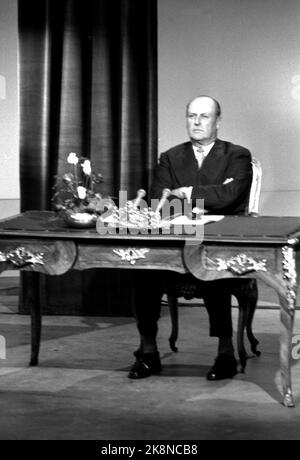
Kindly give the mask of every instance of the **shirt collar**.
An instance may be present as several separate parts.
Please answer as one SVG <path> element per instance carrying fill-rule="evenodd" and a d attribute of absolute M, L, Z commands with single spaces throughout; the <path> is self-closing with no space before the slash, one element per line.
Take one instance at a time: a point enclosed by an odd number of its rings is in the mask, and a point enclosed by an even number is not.
<path fill-rule="evenodd" d="M 214 145 L 215 143 L 215 141 L 213 141 L 213 142 L 207 145 L 201 145 L 202 149 L 203 149 L 204 157 L 206 157 Z M 198 145 L 193 143 L 192 145 L 193 147 L 194 152 L 197 152 L 197 149 Z"/>

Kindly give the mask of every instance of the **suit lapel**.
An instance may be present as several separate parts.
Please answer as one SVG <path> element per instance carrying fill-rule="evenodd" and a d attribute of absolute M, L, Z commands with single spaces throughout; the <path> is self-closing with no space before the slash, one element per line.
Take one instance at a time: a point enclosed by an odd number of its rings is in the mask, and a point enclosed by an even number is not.
<path fill-rule="evenodd" d="M 218 183 L 223 177 L 226 142 L 217 139 L 213 147 L 203 162 L 201 169 L 199 171 L 197 161 L 195 157 L 191 142 L 185 143 L 180 151 L 177 152 L 172 161 L 173 170 L 176 176 L 178 182 L 178 186 L 182 186 L 206 184 Z"/>
<path fill-rule="evenodd" d="M 222 140 L 217 139 L 213 147 L 207 156 L 204 160 L 201 168 L 199 172 L 200 179 L 205 181 L 205 183 L 218 183 L 218 178 L 223 175 L 224 166 L 225 144 Z"/>
<path fill-rule="evenodd" d="M 197 163 L 192 146 L 190 142 L 184 144 L 183 149 L 174 157 L 173 166 L 179 185 L 182 186 L 192 185 L 196 182 L 198 166 Z"/>

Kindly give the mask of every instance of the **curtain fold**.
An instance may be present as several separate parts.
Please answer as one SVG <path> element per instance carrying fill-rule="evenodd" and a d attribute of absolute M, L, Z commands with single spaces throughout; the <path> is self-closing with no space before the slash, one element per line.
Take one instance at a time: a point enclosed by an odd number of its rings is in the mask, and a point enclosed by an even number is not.
<path fill-rule="evenodd" d="M 90 158 L 95 172 L 101 172 L 104 178 L 101 192 L 117 198 L 120 190 L 127 190 L 129 199 L 134 197 L 140 187 L 149 192 L 152 169 L 157 160 L 157 0 L 19 0 L 19 78 L 20 108 L 20 172 L 21 210 L 36 209 L 51 209 L 52 188 L 57 174 L 61 174 L 69 170 L 66 160 L 69 153 L 74 152 Z"/>
<path fill-rule="evenodd" d="M 19 0 L 20 92 L 20 118 L 21 124 L 20 143 L 21 209 L 49 209 L 51 202 L 51 187 L 54 181 L 54 174 L 65 172 L 67 154 L 72 151 L 90 157 L 96 169 L 102 172 L 105 180 L 104 192 L 115 196 L 120 189 L 127 190 L 130 196 L 135 195 L 137 189 L 142 187 L 148 190 L 151 171 L 157 159 L 157 40 L 156 35 L 157 9 L 155 0 L 59 0 Z"/>

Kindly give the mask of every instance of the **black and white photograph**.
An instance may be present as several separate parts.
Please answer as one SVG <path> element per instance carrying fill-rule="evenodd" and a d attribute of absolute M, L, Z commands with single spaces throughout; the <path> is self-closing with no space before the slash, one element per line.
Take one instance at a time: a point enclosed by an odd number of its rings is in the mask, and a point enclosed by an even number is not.
<path fill-rule="evenodd" d="M 300 440 L 300 0 L 0 0 L 0 440 L 93 441 L 85 450 L 86 458 L 169 456 L 201 457 L 203 441 L 234 440 Z"/>

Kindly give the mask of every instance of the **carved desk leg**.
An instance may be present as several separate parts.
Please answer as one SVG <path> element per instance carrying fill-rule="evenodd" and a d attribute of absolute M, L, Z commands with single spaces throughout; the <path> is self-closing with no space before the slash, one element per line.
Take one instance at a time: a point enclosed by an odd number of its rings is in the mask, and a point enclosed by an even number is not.
<path fill-rule="evenodd" d="M 280 366 L 283 394 L 283 405 L 287 407 L 295 407 L 292 391 L 291 366 L 292 338 L 294 321 L 296 295 L 296 274 L 295 253 L 293 247 L 289 246 L 284 246 L 281 250 L 282 254 L 281 261 L 281 275 L 276 275 L 269 273 L 260 273 L 258 277 L 264 281 L 276 291 L 278 295 L 280 304 L 280 319 L 281 323 L 280 336 Z"/>
<path fill-rule="evenodd" d="M 22 272 L 21 277 L 22 275 L 26 288 L 23 293 L 25 303 L 30 305 L 31 319 L 31 357 L 29 365 L 32 366 L 37 366 L 40 346 L 41 335 L 42 319 L 41 313 L 40 294 L 40 274 L 37 272 Z"/>
<path fill-rule="evenodd" d="M 288 246 L 282 247 L 282 269 L 286 295 L 284 296 L 279 295 L 281 310 L 281 339 L 280 350 L 281 370 L 282 380 L 284 399 L 283 404 L 287 407 L 294 407 L 294 402 L 292 393 L 291 374 L 292 333 L 293 334 L 296 294 L 296 273 L 295 252 L 293 248 Z"/>
<path fill-rule="evenodd" d="M 77 254 L 76 244 L 71 241 L 50 241 L 46 240 L 34 242 L 30 241 L 23 241 L 21 245 L 19 240 L 4 243 L 4 251 L 0 251 L 0 272 L 5 269 L 11 264 L 21 270 L 21 274 L 23 282 L 21 294 L 25 303 L 30 306 L 31 316 L 31 353 L 30 366 L 37 366 L 40 346 L 42 321 L 40 286 L 40 273 L 52 275 L 60 275 L 66 273 L 74 264 Z"/>
<path fill-rule="evenodd" d="M 292 341 L 292 336 L 294 320 L 294 310 L 290 310 L 290 304 L 286 300 L 286 299 L 280 296 L 281 314 L 280 312 L 281 322 L 281 329 L 280 352 L 281 373 L 283 392 L 284 397 L 283 402 L 284 406 L 289 407 L 294 407 L 294 403 L 292 391 L 291 374 L 291 363 Z"/>
<path fill-rule="evenodd" d="M 234 256 L 226 255 L 226 251 L 220 251 L 221 257 L 218 255 L 218 251 L 211 250 L 212 255 L 208 254 L 209 248 L 198 246 L 185 246 L 184 250 L 185 259 L 185 263 L 190 272 L 197 278 L 206 280 L 217 279 L 218 272 L 222 274 L 227 271 L 239 276 L 246 275 L 260 279 L 275 290 L 279 296 L 280 306 L 281 327 L 280 342 L 280 367 L 282 380 L 283 396 L 283 404 L 287 407 L 294 407 L 291 379 L 291 363 L 292 339 L 294 320 L 296 296 L 296 282 L 297 275 L 295 257 L 295 248 L 299 243 L 298 239 L 294 238 L 289 240 L 287 245 L 281 248 L 281 252 L 279 254 L 280 248 L 276 249 L 276 264 L 274 257 L 269 259 L 268 252 L 265 259 L 258 259 L 254 250 L 254 256 L 252 258 L 251 249 L 245 247 L 244 252 L 238 253 L 236 249 L 230 251 Z M 260 251 L 256 251 L 259 257 Z M 273 265 L 269 260 L 273 261 Z"/>

